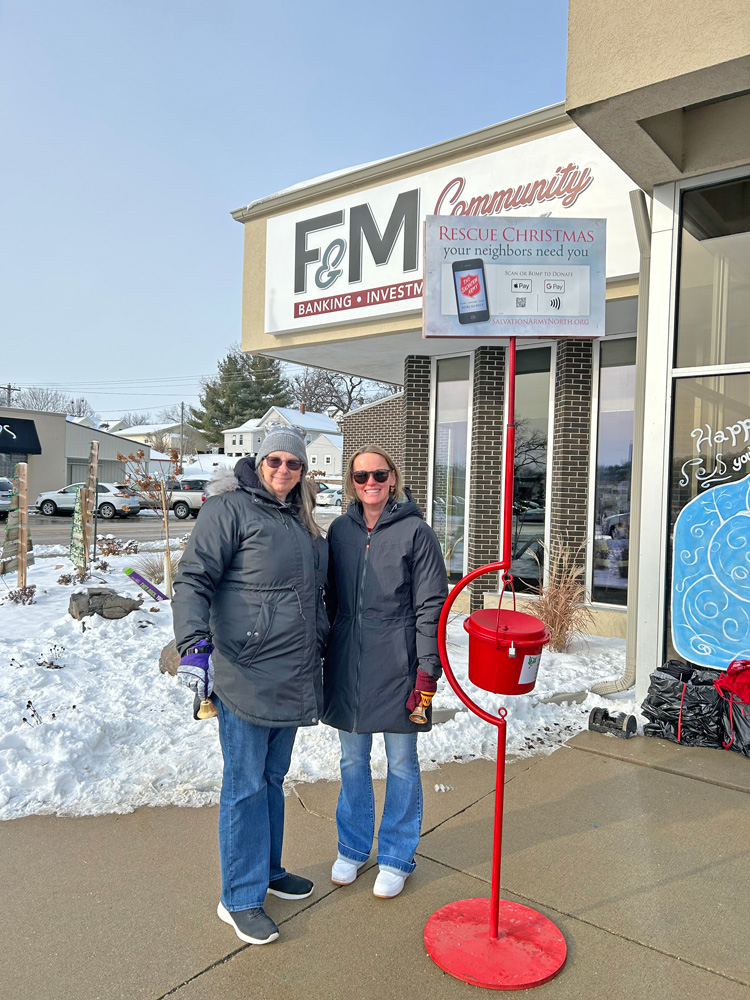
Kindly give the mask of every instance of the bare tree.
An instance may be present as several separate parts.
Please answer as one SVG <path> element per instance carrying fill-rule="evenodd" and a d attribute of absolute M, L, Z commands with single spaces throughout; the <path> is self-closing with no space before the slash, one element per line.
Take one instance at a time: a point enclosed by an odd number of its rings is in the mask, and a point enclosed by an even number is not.
<path fill-rule="evenodd" d="M 514 465 L 515 476 L 527 476 L 542 475 L 546 466 L 547 446 L 547 434 L 546 429 L 533 428 L 528 418 L 516 418 L 516 427 Z"/>
<path fill-rule="evenodd" d="M 172 433 L 167 431 L 154 431 L 146 436 L 145 443 L 158 452 L 168 454 L 174 447 L 174 437 Z"/>
<path fill-rule="evenodd" d="M 289 381 L 297 404 L 303 403 L 307 409 L 316 412 L 325 412 L 331 407 L 342 413 L 347 413 L 361 405 L 387 396 L 399 391 L 400 387 L 386 383 L 369 380 L 359 376 L 342 374 L 331 370 L 306 367 L 289 377 Z"/>
<path fill-rule="evenodd" d="M 152 423 L 152 416 L 150 412 L 145 412 L 141 413 L 137 412 L 127 412 L 121 418 L 126 428 L 129 427 L 147 425 Z"/>
<path fill-rule="evenodd" d="M 94 410 L 90 403 L 83 397 L 73 397 L 58 390 L 42 387 L 29 387 L 16 396 L 13 404 L 17 407 L 32 410 L 63 413 L 76 417 L 94 415 Z"/>
<path fill-rule="evenodd" d="M 181 408 L 180 404 L 173 404 L 160 409 L 157 414 L 157 421 L 164 423 L 179 423 L 181 419 Z M 186 406 L 185 413 L 186 418 L 189 411 Z"/>

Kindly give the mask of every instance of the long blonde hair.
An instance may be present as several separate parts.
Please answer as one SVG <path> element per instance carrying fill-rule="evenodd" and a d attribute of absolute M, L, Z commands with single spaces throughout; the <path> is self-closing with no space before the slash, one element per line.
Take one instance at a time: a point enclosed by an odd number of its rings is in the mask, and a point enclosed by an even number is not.
<path fill-rule="evenodd" d="M 313 537 L 317 537 L 323 534 L 315 519 L 314 515 L 316 504 L 312 487 L 306 478 L 307 466 L 305 462 L 303 464 L 299 483 L 291 490 L 287 502 L 296 509 L 302 522 Z M 256 466 L 256 471 L 260 484 L 270 495 L 275 496 L 265 480 L 261 467 L 263 459 Z"/>
<path fill-rule="evenodd" d="M 395 473 L 395 483 L 393 489 L 392 496 L 397 502 L 406 499 L 401 474 L 392 457 L 379 445 L 367 445 L 360 448 L 350 457 L 344 482 L 344 494 L 347 500 L 351 502 L 357 499 L 353 481 L 353 467 L 355 459 L 364 454 L 371 453 L 378 455 L 382 458 L 390 470 Z"/>

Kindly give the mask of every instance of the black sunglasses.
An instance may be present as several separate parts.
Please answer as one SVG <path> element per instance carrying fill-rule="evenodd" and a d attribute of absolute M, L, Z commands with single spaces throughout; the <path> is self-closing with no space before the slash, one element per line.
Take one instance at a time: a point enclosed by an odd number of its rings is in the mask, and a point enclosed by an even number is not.
<path fill-rule="evenodd" d="M 386 482 L 392 470 L 390 469 L 378 469 L 370 471 L 360 470 L 352 473 L 352 477 L 355 482 L 360 485 L 365 485 L 371 476 L 378 483 L 382 483 Z"/>
<path fill-rule="evenodd" d="M 268 456 L 264 458 L 265 463 L 272 469 L 276 469 L 280 468 L 282 464 L 285 464 L 288 470 L 294 472 L 298 471 L 302 468 L 303 464 L 300 460 L 296 459 L 284 460 L 276 456 Z"/>

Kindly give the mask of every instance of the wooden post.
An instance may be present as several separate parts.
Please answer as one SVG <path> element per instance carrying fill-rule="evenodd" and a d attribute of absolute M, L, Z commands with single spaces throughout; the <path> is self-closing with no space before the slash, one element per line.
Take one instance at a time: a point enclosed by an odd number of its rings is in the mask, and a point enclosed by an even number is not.
<path fill-rule="evenodd" d="M 25 588 L 27 584 L 28 542 L 28 463 L 18 463 L 16 467 L 16 482 L 18 509 L 18 567 L 17 584 L 18 588 Z"/>
<path fill-rule="evenodd" d="M 172 586 L 171 557 L 169 533 L 168 514 L 168 506 L 163 478 L 160 484 L 166 548 L 164 559 L 164 576 L 165 590 L 168 597 L 172 599 Z"/>
<path fill-rule="evenodd" d="M 31 540 L 28 535 L 28 467 L 26 463 L 17 463 L 14 472 L 14 487 L 4 534 L 4 538 L 0 560 L 0 576 L 16 571 L 18 575 L 18 587 L 26 587 L 26 568 L 34 563 L 33 548 Z"/>
<path fill-rule="evenodd" d="M 96 522 L 98 515 L 98 465 L 99 441 L 91 441 L 90 446 L 90 452 L 86 483 L 86 491 L 85 532 L 87 560 L 90 546 L 93 540 L 94 549 L 93 559 L 96 555 Z"/>
<path fill-rule="evenodd" d="M 89 559 L 89 549 L 87 527 L 87 492 L 86 487 L 81 487 L 78 491 L 73 517 L 73 522 L 71 532 L 70 557 L 75 566 L 84 574 L 87 570 Z"/>

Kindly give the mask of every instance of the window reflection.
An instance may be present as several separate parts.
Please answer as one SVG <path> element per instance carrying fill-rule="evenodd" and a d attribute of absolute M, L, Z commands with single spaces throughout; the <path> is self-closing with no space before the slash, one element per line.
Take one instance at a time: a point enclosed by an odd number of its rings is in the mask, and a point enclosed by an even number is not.
<path fill-rule="evenodd" d="M 516 384 L 515 417 L 516 428 L 514 474 L 511 571 L 516 589 L 522 592 L 537 589 L 543 564 L 543 549 L 546 509 L 545 505 L 551 350 L 547 348 L 518 350 L 516 365 Z"/>
<path fill-rule="evenodd" d="M 598 418 L 592 600 L 626 606 L 629 557 L 630 505 L 635 383 L 635 338 L 601 343 L 600 354 L 599 405 Z"/>
<path fill-rule="evenodd" d="M 750 180 L 744 180 L 687 192 L 683 196 L 676 365 L 682 367 L 732 364 L 750 362 L 750 343 L 747 336 L 747 319 L 750 307 Z"/>
<path fill-rule="evenodd" d="M 449 579 L 456 582 L 463 576 L 465 528 L 466 466 L 467 462 L 470 358 L 466 356 L 458 358 L 440 359 L 437 364 L 435 446 L 433 474 L 432 526 L 440 542 Z"/>

